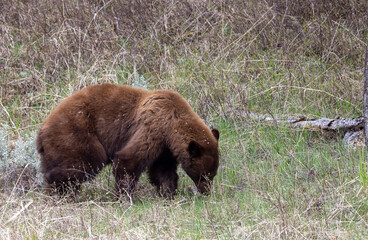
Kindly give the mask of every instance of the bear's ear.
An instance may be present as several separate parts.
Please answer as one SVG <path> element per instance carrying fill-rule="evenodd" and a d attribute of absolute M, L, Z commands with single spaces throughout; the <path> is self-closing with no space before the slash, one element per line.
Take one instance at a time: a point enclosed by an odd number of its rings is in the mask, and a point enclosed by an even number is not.
<path fill-rule="evenodd" d="M 192 140 L 189 144 L 188 149 L 188 151 L 191 157 L 200 157 L 202 153 L 202 148 L 197 142 L 193 141 Z"/>
<path fill-rule="evenodd" d="M 220 134 L 218 130 L 214 128 L 213 130 L 212 128 L 212 133 L 217 140 L 219 139 L 219 136 Z"/>

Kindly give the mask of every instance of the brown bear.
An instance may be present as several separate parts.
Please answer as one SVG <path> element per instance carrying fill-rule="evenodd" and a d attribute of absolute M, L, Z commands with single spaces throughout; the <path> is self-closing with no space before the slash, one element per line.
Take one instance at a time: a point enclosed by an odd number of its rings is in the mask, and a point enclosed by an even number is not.
<path fill-rule="evenodd" d="M 71 188 L 78 189 L 80 183 L 93 178 L 106 165 L 112 163 L 118 193 L 132 194 L 141 173 L 147 169 L 150 181 L 164 197 L 173 198 L 178 182 L 177 168 L 179 164 L 194 182 L 201 193 L 205 193 L 209 191 L 219 165 L 219 156 L 218 145 L 219 133 L 217 129 L 210 130 L 182 97 L 176 92 L 169 90 L 160 90 L 152 91 L 129 87 L 110 84 L 101 84 L 87 87 L 64 99 L 46 119 L 39 130 L 36 142 L 37 150 L 41 157 L 41 170 L 48 188 L 63 194 Z"/>

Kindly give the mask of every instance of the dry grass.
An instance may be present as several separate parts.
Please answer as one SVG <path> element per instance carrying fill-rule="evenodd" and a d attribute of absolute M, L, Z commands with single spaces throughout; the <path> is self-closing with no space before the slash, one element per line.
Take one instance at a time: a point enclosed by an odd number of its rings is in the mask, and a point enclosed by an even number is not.
<path fill-rule="evenodd" d="M 222 183 L 217 183 L 215 195 L 205 198 L 192 196 L 188 193 L 182 193 L 174 201 L 166 201 L 154 195 L 151 188 L 142 190 L 137 192 L 137 199 L 132 206 L 127 202 L 114 202 L 109 196 L 103 200 L 99 198 L 92 198 L 88 195 L 83 194 L 89 198 L 75 202 L 69 199 L 57 199 L 46 196 L 37 191 L 21 196 L 0 194 L 0 230 L 2 239 L 155 239 L 364 239 L 367 235 L 367 228 L 366 203 L 359 182 L 355 179 L 335 187 L 335 183 L 327 179 L 317 178 L 320 183 L 309 182 L 317 188 L 297 184 L 292 191 L 286 188 L 280 188 L 268 182 L 269 186 L 274 186 L 276 190 L 262 189 L 261 185 L 267 182 L 253 174 L 251 184 L 234 186 L 228 183 L 229 178 Z M 355 192 L 353 200 L 348 192 Z"/>
<path fill-rule="evenodd" d="M 362 51 L 368 27 L 367 5 L 354 0 L 348 1 L 332 0 L 325 2 L 292 2 L 276 0 L 254 1 L 146 1 L 85 1 L 1 1 L 0 30 L 0 81 L 2 102 L 10 109 L 16 128 L 31 128 L 47 115 L 45 106 L 52 106 L 66 95 L 87 85 L 103 81 L 131 84 L 134 71 L 144 76 L 150 87 L 175 88 L 183 92 L 200 87 L 206 90 L 198 92 L 199 103 L 211 101 L 215 106 L 226 105 L 216 111 L 226 115 L 230 111 L 241 112 L 247 109 L 264 112 L 270 108 L 278 114 L 323 115 L 360 115 L 362 86 L 361 81 Z"/>

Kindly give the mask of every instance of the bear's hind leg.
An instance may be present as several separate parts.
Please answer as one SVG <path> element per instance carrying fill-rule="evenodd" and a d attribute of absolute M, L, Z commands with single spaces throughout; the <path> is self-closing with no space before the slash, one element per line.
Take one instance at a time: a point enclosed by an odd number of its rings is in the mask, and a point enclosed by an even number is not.
<path fill-rule="evenodd" d="M 45 174 L 44 175 L 45 181 L 47 184 L 47 190 L 52 193 L 57 193 L 58 195 L 63 196 L 71 192 L 74 196 L 80 189 L 80 185 L 86 178 L 85 173 L 81 173 L 77 174 L 75 170 L 71 170 L 67 171 L 68 170 L 57 168 L 57 167 L 50 171 L 49 171 Z"/>
<path fill-rule="evenodd" d="M 85 181 L 93 179 L 105 165 L 107 162 L 107 157 L 104 149 L 98 140 L 92 137 L 90 137 L 85 141 L 84 148 L 75 150 L 72 144 L 64 144 L 64 145 L 57 143 L 44 147 L 44 152 L 41 153 L 41 168 L 44 175 L 44 179 L 49 191 L 57 192 L 60 195 L 64 195 L 69 192 L 73 192 L 74 193 L 80 189 L 80 184 Z"/>
<path fill-rule="evenodd" d="M 152 165 L 148 170 L 149 178 L 151 183 L 156 186 L 158 191 L 160 195 L 168 199 L 173 199 L 177 188 L 178 177 L 177 172 L 177 163 L 175 159 L 172 155 L 168 150 L 164 150 L 160 156 Z"/>

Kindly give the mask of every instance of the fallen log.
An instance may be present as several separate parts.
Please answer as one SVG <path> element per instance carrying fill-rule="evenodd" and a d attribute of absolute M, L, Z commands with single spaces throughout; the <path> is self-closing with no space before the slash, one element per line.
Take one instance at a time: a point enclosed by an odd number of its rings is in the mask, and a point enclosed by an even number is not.
<path fill-rule="evenodd" d="M 283 123 L 290 124 L 292 128 L 301 128 L 305 129 L 309 131 L 316 131 L 340 133 L 344 136 L 343 141 L 353 148 L 360 147 L 364 147 L 365 143 L 364 138 L 364 131 L 363 133 L 364 125 L 364 117 L 362 116 L 355 118 L 339 118 L 335 119 L 325 118 L 316 119 L 296 118 L 282 119 L 269 117 L 264 115 L 259 115 L 252 113 L 248 113 L 248 116 L 252 119 L 258 122 L 266 122 Z"/>
<path fill-rule="evenodd" d="M 344 136 L 342 141 L 346 143 L 350 146 L 354 148 L 360 147 L 364 147 L 365 143 L 364 138 L 364 131 L 363 133 L 364 125 L 364 117 L 358 117 L 356 118 L 346 118 L 332 119 L 324 118 L 311 120 L 307 120 L 303 119 L 292 122 L 291 121 L 292 127 L 296 127 L 303 128 L 309 130 L 331 131 L 336 132 L 341 132 Z"/>
<path fill-rule="evenodd" d="M 361 130 L 364 126 L 364 117 L 358 117 L 356 118 L 342 118 L 334 119 L 324 118 L 308 120 L 303 118 L 293 121 L 291 123 L 293 127 L 300 127 L 308 129 L 328 130 L 341 131 L 357 130 Z"/>
<path fill-rule="evenodd" d="M 364 131 L 362 130 L 358 131 L 347 131 L 344 136 L 343 141 L 353 148 L 362 147 L 366 146 L 365 145 L 365 142 Z"/>

